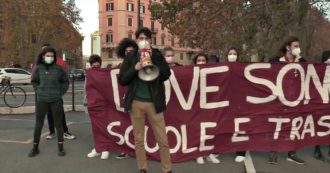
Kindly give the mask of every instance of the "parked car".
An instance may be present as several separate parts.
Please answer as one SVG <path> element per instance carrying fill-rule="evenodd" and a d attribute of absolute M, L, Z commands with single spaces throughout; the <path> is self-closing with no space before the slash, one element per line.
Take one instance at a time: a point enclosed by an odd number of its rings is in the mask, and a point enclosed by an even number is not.
<path fill-rule="evenodd" d="M 6 76 L 11 78 L 11 83 L 14 84 L 30 84 L 31 82 L 31 73 L 23 69 L 17 68 L 0 68 L 0 79 L 1 79 Z"/>
<path fill-rule="evenodd" d="M 74 70 L 70 70 L 69 75 L 69 76 L 71 80 L 74 76 L 74 80 L 78 80 L 83 81 L 85 80 L 85 71 L 82 69 L 72 69 Z"/>

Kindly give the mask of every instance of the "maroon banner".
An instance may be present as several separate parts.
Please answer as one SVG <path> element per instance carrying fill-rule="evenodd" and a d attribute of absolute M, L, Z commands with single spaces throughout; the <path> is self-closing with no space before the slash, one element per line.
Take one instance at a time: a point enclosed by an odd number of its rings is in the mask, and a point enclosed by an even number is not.
<path fill-rule="evenodd" d="M 330 82 L 330 67 L 323 64 L 298 64 L 240 63 L 223 63 L 198 66 L 173 67 L 170 79 L 164 83 L 166 92 L 167 108 L 165 112 L 166 128 L 170 146 L 170 150 L 173 162 L 180 162 L 212 153 L 219 153 L 249 150 L 250 151 L 285 151 L 294 150 L 318 144 L 330 144 L 330 106 L 329 102 Z M 89 115 L 91 119 L 95 147 L 98 152 L 104 150 L 124 152 L 134 156 L 134 139 L 129 115 L 123 111 L 124 95 L 127 89 L 119 85 L 118 80 L 119 69 L 87 70 L 87 81 L 86 85 Z M 150 159 L 159 160 L 159 152 L 150 127 L 146 123 L 146 149 Z"/>

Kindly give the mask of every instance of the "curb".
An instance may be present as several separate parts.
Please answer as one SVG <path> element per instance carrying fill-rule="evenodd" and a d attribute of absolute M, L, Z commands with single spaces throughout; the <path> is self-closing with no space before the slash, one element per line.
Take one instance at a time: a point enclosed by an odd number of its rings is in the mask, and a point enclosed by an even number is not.
<path fill-rule="evenodd" d="M 14 108 L 4 107 L 0 107 L 0 115 L 6 115 L 29 114 L 34 114 L 35 112 L 35 106 L 23 106 L 25 107 Z M 75 105 L 75 111 L 80 112 L 85 111 L 85 107 L 82 105 Z M 64 105 L 64 111 L 67 112 L 72 111 L 72 105 Z"/>
<path fill-rule="evenodd" d="M 84 91 L 83 90 L 79 90 L 74 92 L 76 94 L 84 94 Z M 26 95 L 29 96 L 35 95 L 35 92 L 26 92 Z M 71 91 L 69 91 L 64 94 L 65 95 L 72 95 L 73 92 Z"/>

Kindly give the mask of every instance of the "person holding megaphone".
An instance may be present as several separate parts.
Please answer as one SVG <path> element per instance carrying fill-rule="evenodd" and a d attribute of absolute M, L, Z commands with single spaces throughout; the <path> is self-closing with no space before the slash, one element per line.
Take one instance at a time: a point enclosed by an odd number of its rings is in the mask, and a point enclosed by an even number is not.
<path fill-rule="evenodd" d="M 135 140 L 135 150 L 139 172 L 142 173 L 146 173 L 148 169 L 146 153 L 144 145 L 145 120 L 146 116 L 152 128 L 153 132 L 160 149 L 160 154 L 163 173 L 172 173 L 172 167 L 168 141 L 165 128 L 165 123 L 163 111 L 166 109 L 165 94 L 163 83 L 165 81 L 170 77 L 171 73 L 170 69 L 161 52 L 157 49 L 150 47 L 151 33 L 150 29 L 145 27 L 137 30 L 135 34 L 137 43 L 139 47 L 139 51 L 133 51 L 127 54 L 121 66 L 119 76 L 119 83 L 124 86 L 128 86 L 128 89 L 125 95 L 125 103 L 124 107 L 126 112 L 130 114 Z"/>

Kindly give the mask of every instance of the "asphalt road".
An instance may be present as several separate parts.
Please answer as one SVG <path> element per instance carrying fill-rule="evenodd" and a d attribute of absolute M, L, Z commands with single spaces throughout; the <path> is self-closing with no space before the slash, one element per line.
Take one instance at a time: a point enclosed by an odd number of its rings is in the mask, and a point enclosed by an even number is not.
<path fill-rule="evenodd" d="M 87 158 L 86 156 L 93 147 L 93 142 L 90 121 L 87 115 L 82 112 L 68 112 L 67 116 L 70 132 L 77 136 L 77 140 L 65 140 L 65 148 L 67 155 L 64 157 L 57 157 L 57 151 L 56 140 L 52 140 L 48 141 L 44 138 L 48 131 L 46 122 L 43 131 L 43 137 L 40 144 L 40 154 L 34 158 L 28 158 L 27 155 L 32 146 L 32 138 L 34 123 L 34 115 L 6 115 L 0 116 L 0 173 L 69 173 L 131 173 L 137 172 L 136 162 L 135 158 L 130 158 L 123 160 L 116 160 L 115 157 L 118 153 L 111 152 L 111 157 L 107 160 L 100 160 L 100 158 Z M 297 154 L 306 161 L 306 165 L 298 165 L 285 160 L 285 152 L 279 155 L 279 165 L 271 165 L 267 163 L 268 153 L 252 152 L 250 162 L 242 163 L 234 163 L 234 154 L 220 154 L 221 164 L 214 164 L 207 162 L 203 165 L 197 165 L 194 160 L 176 164 L 174 164 L 173 171 L 175 173 L 270 173 L 328 173 L 330 169 L 330 163 L 316 160 L 312 157 L 313 149 L 309 148 L 297 151 Z M 160 173 L 160 166 L 159 162 L 149 161 L 150 173 Z M 323 146 L 323 153 L 328 152 L 328 148 Z"/>
<path fill-rule="evenodd" d="M 84 81 L 75 81 L 74 86 L 74 101 L 75 105 L 81 105 L 83 104 L 84 96 L 83 92 L 84 90 Z M 19 85 L 19 87 L 23 88 L 27 94 L 27 98 L 25 104 L 22 106 L 34 106 L 35 104 L 35 100 L 34 91 L 32 87 L 32 85 Z M 73 91 L 72 84 L 71 82 L 68 91 L 64 96 L 63 98 L 65 106 L 66 105 L 72 105 L 73 100 L 72 97 Z M 3 95 L 4 94 L 0 95 L 0 107 L 6 107 L 6 106 L 3 99 Z"/>

